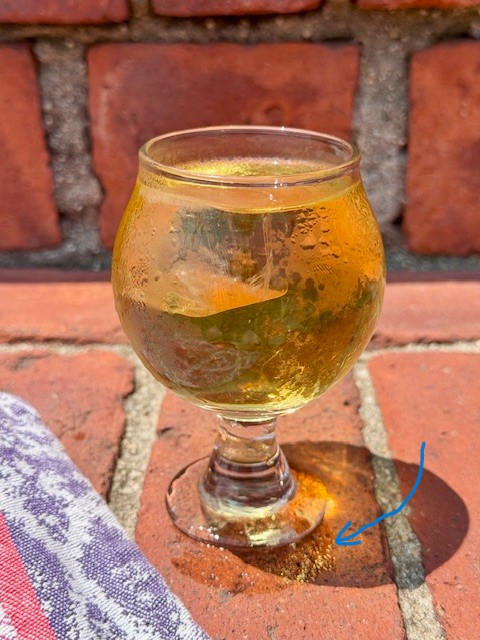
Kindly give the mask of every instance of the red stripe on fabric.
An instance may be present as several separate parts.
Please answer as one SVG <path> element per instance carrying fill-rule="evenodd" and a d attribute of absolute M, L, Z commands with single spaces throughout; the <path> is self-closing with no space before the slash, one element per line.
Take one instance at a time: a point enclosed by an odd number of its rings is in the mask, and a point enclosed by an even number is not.
<path fill-rule="evenodd" d="M 11 625 L 16 632 L 18 640 L 58 640 L 42 608 L 33 586 L 26 571 L 21 557 L 10 534 L 7 523 L 4 517 L 0 512 L 0 622 L 2 618 L 2 608 L 7 619 L 3 620 L 7 626 Z"/>

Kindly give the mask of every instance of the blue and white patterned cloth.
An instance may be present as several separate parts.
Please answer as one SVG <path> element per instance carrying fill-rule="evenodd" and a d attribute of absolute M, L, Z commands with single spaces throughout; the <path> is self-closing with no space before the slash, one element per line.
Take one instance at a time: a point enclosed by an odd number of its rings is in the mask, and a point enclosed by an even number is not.
<path fill-rule="evenodd" d="M 134 542 L 128 539 L 106 504 L 68 458 L 60 443 L 43 424 L 37 412 L 20 400 L 8 394 L 0 393 L 0 640 L 208 640 L 207 635 L 198 627 L 182 604 L 169 590 L 156 570 L 144 557 Z"/>

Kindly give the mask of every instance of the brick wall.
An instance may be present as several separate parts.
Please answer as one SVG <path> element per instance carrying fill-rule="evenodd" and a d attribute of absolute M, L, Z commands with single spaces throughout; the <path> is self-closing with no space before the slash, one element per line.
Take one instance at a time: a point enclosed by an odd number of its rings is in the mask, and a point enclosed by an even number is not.
<path fill-rule="evenodd" d="M 2 0 L 0 14 L 0 267 L 47 266 L 96 269 L 108 267 L 115 232 L 135 176 L 138 147 L 148 138 L 170 130 L 213 124 L 241 123 L 287 125 L 327 131 L 356 140 L 362 152 L 364 181 L 379 221 L 393 266 L 418 269 L 452 263 L 480 268 L 480 0 L 262 0 L 43 0 Z"/>

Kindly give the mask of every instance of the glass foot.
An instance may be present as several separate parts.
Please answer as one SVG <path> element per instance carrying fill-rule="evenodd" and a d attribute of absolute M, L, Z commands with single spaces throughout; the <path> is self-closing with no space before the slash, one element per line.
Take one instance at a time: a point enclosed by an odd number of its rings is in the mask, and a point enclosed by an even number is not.
<path fill-rule="evenodd" d="M 184 468 L 171 482 L 166 497 L 166 502 L 169 513 L 175 525 L 186 534 L 200 541 L 228 548 L 271 547 L 284 545 L 298 541 L 312 531 L 323 518 L 327 496 L 326 488 L 319 479 L 302 472 L 291 471 L 296 487 L 292 498 L 268 507 L 246 507 L 240 508 L 236 505 L 232 510 L 224 509 L 221 514 L 208 508 L 200 499 L 199 486 L 203 481 L 209 464 L 209 458 L 203 458 Z"/>

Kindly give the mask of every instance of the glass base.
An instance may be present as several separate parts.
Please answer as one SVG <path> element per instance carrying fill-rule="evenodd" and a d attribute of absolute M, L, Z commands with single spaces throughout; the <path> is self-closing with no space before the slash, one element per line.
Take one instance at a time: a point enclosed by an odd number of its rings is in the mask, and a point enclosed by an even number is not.
<path fill-rule="evenodd" d="M 322 520 L 325 509 L 327 494 L 326 488 L 319 479 L 304 473 L 291 470 L 296 485 L 296 489 L 291 499 L 274 506 L 235 508 L 230 512 L 226 509 L 221 515 L 208 509 L 200 500 L 199 487 L 205 476 L 210 459 L 206 457 L 195 462 L 180 471 L 171 482 L 166 497 L 167 508 L 174 523 L 181 531 L 200 541 L 228 548 L 275 547 L 296 542 L 311 532 Z"/>

